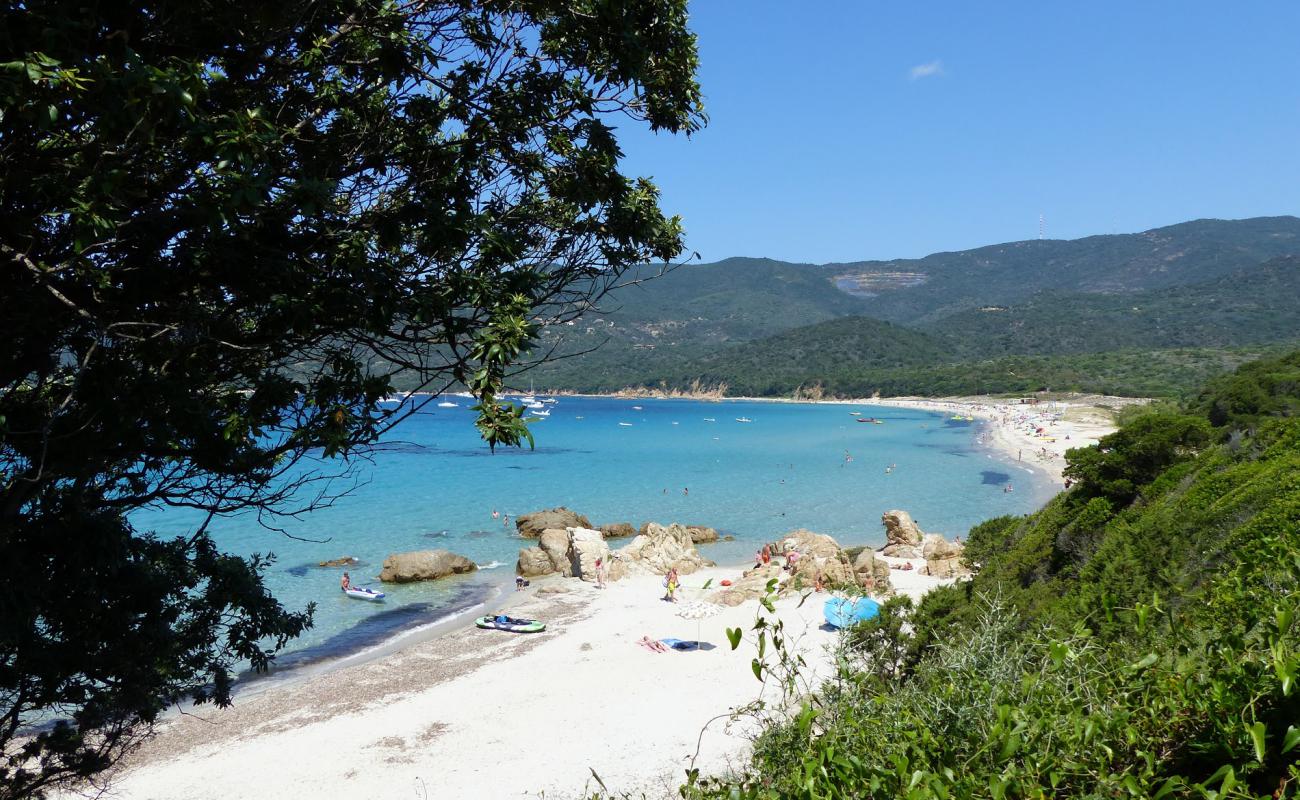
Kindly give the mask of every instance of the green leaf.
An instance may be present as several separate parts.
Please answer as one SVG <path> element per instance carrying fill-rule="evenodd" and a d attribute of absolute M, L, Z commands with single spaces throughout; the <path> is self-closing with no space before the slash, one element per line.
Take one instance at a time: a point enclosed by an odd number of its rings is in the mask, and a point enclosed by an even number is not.
<path fill-rule="evenodd" d="M 738 648 L 742 637 L 742 632 L 740 628 L 726 628 L 726 635 L 731 645 L 731 649 L 734 651 Z"/>
<path fill-rule="evenodd" d="M 1295 748 L 1297 744 L 1300 744 L 1300 730 L 1293 726 L 1289 726 L 1283 740 L 1281 751 L 1284 754 Z"/>
<path fill-rule="evenodd" d="M 753 659 L 751 663 L 751 668 L 755 677 L 762 682 L 762 670 L 763 668 L 761 662 L 757 659 Z"/>
<path fill-rule="evenodd" d="M 1257 721 L 1247 728 L 1253 744 L 1256 758 L 1261 764 L 1265 759 L 1266 749 L 1266 733 L 1264 723 Z"/>

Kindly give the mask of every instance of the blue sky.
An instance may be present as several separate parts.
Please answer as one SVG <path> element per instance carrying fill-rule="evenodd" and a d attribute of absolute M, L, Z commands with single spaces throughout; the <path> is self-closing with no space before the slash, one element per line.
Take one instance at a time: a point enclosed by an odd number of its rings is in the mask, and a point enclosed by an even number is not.
<path fill-rule="evenodd" d="M 814 262 L 915 256 L 1037 236 L 1040 212 L 1050 239 L 1135 231 L 1202 217 L 1234 218 L 1300 213 L 1300 0 L 1280 2 L 946 2 L 693 0 L 691 25 L 700 38 L 701 72 L 710 125 L 690 139 L 620 127 L 628 170 L 657 180 L 666 210 L 683 215 L 691 247 L 707 262 L 739 254 Z"/>

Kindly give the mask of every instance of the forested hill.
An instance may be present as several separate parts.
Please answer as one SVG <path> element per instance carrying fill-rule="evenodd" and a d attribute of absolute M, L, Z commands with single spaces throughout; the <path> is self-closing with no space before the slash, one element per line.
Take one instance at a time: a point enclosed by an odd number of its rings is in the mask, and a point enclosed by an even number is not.
<path fill-rule="evenodd" d="M 820 383 L 828 393 L 934 393 L 1055 389 L 1174 395 L 1188 390 L 1219 371 L 1300 340 L 1300 218 L 1270 217 L 1234 221 L 1198 220 L 1136 234 L 1019 242 L 905 260 L 816 265 L 747 258 L 665 269 L 651 264 L 640 268 L 594 312 L 573 324 L 545 330 L 542 351 L 577 356 L 532 369 L 520 384 L 561 390 L 611 391 L 629 387 L 670 388 L 725 384 L 733 394 L 784 395 Z"/>
<path fill-rule="evenodd" d="M 870 316 L 914 324 L 980 305 L 1009 303 L 1044 290 L 1101 293 L 1127 292 L 1199 283 L 1284 255 L 1300 253 L 1300 218 L 1286 216 L 1233 220 L 1198 220 L 1133 234 L 1094 236 L 1076 240 L 1033 240 L 994 245 L 966 251 L 934 254 L 921 259 L 825 266 L 838 277 L 841 286 L 859 285 L 876 296 L 868 299 Z M 896 288 L 887 279 L 892 274 L 912 275 L 923 283 Z"/>

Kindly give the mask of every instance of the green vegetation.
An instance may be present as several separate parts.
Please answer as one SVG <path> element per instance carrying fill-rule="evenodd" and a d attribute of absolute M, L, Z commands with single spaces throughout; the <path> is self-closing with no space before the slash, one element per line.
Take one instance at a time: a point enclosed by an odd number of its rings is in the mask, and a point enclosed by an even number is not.
<path fill-rule="evenodd" d="M 100 773 L 128 751 L 164 708 L 184 700 L 229 702 L 232 667 L 265 668 L 280 647 L 310 624 L 312 609 L 286 610 L 262 587 L 266 560 L 218 553 L 204 521 L 181 538 L 165 540 L 133 527 L 131 512 L 161 504 L 270 520 L 332 500 L 326 480 L 399 419 L 376 402 L 392 391 L 394 379 L 435 391 L 460 383 L 477 396 L 478 428 L 489 445 L 515 445 L 529 439 L 520 408 L 498 402 L 506 370 L 536 344 L 538 319 L 571 319 L 637 264 L 675 259 L 683 247 L 680 221 L 661 212 L 653 183 L 620 173 L 620 149 L 612 123 L 687 133 L 703 123 L 685 0 L 519 3 L 134 0 L 77 5 L 55 0 L 25 0 L 0 9 L 0 222 L 4 286 L 0 305 L 0 561 L 17 580 L 0 588 L 0 798 L 31 798 L 57 782 Z M 309 456 L 344 457 L 331 468 L 301 464 Z"/>
<path fill-rule="evenodd" d="M 691 798 L 730 798 L 1295 797 L 1300 790 L 1300 419 L 1300 352 L 1249 365 L 1210 386 L 1183 410 L 1163 408 L 1135 416 L 1095 448 L 1069 452 L 1067 474 L 1075 485 L 1034 515 L 993 519 L 971 530 L 965 557 L 980 568 L 973 580 L 929 594 L 916 609 L 905 598 L 887 603 L 880 618 L 846 635 L 837 676 L 759 738 L 750 775 L 724 781 L 692 780 L 684 792 Z"/>

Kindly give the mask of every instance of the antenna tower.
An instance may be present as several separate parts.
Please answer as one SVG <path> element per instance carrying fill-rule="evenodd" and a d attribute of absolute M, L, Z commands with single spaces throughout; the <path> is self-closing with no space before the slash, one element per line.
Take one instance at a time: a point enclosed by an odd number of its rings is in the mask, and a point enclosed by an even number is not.
<path fill-rule="evenodd" d="M 1044 215 L 1040 213 L 1039 219 L 1038 234 L 1038 239 L 1042 241 L 1045 237 L 1044 219 Z"/>

